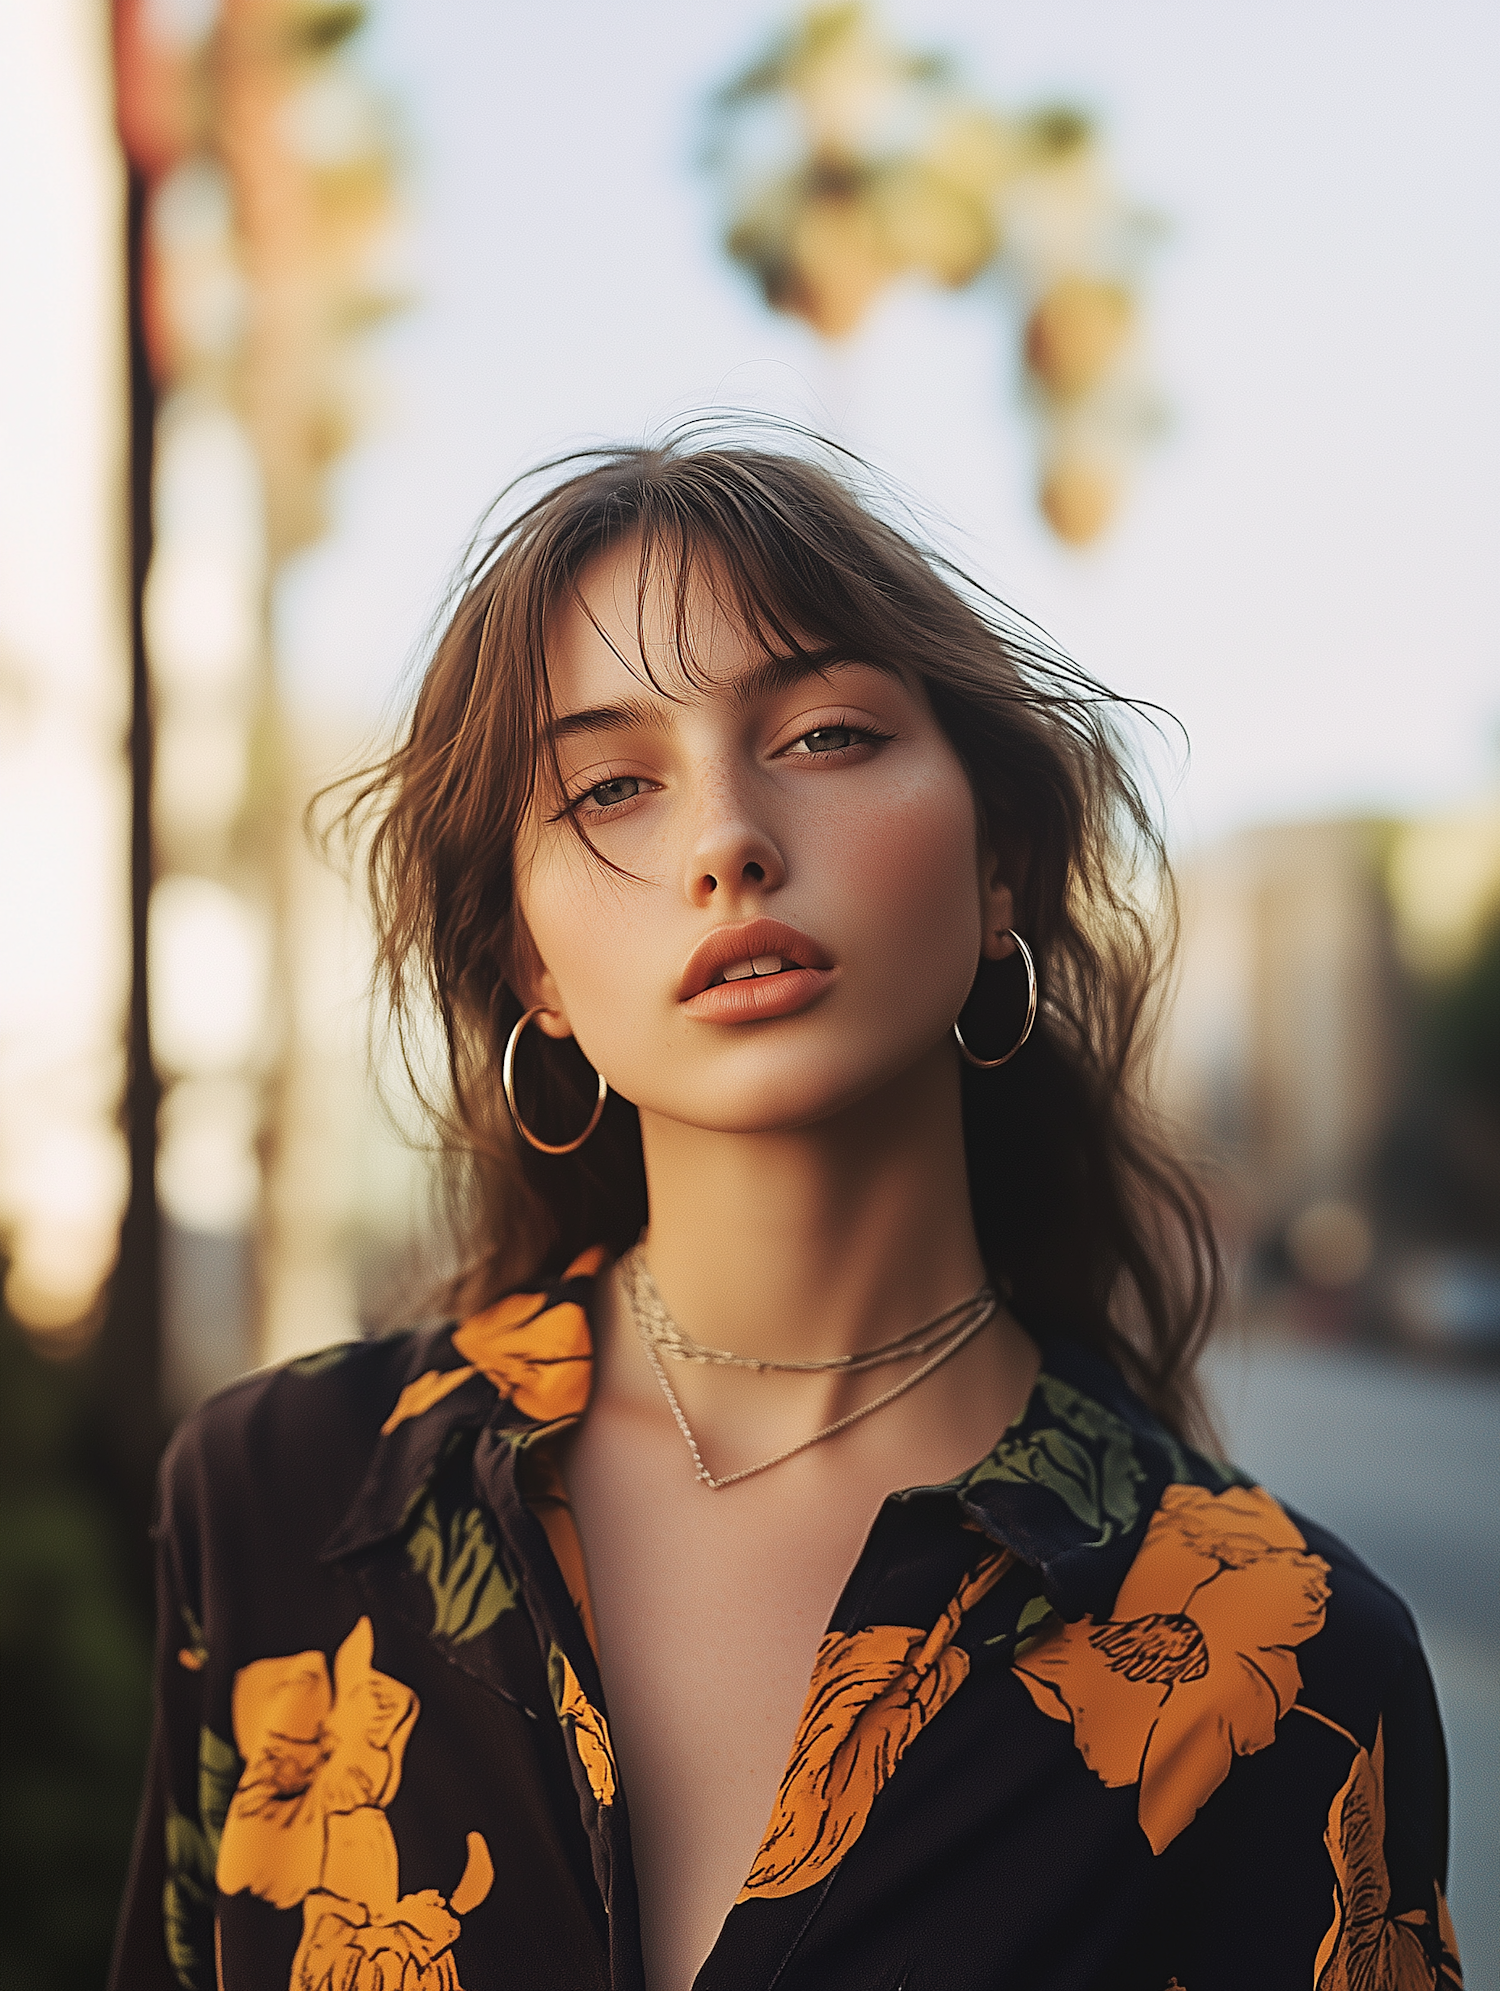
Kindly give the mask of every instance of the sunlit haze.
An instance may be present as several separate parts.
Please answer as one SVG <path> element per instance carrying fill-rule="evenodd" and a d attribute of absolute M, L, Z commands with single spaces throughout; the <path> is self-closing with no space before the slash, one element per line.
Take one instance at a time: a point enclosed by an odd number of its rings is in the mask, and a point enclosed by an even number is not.
<path fill-rule="evenodd" d="M 384 423 L 343 469 L 341 524 L 282 583 L 281 662 L 294 703 L 327 712 L 381 713 L 468 530 L 500 485 L 539 456 L 576 441 L 641 436 L 689 409 L 734 405 L 793 414 L 868 455 L 949 523 L 957 554 L 1115 686 L 1172 708 L 1192 735 L 1192 767 L 1172 798 L 1173 830 L 1186 842 L 1258 819 L 1447 806 L 1494 781 L 1500 708 L 1496 589 L 1500 172 L 1491 100 L 1500 16 L 1471 0 L 1418 9 L 1349 1 L 1205 8 L 1185 0 L 892 6 L 884 18 L 901 40 L 954 54 L 977 94 L 1003 106 L 1067 98 L 1099 113 L 1127 192 L 1168 219 L 1151 286 L 1151 333 L 1171 424 L 1144 462 L 1120 522 L 1096 550 L 1078 555 L 1050 539 L 1033 510 L 1013 315 L 985 281 L 959 297 L 916 288 L 891 294 L 846 348 L 772 314 L 717 249 L 715 200 L 697 165 L 709 92 L 757 52 L 774 17 L 756 2 L 500 10 L 472 0 L 378 8 L 366 63 L 384 75 L 408 130 L 415 308 L 384 341 Z"/>

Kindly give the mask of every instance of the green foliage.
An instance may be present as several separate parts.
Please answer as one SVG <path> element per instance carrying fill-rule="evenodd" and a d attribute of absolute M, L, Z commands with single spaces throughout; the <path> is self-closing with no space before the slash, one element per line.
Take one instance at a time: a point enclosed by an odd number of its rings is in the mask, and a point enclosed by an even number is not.
<path fill-rule="evenodd" d="M 369 9 L 361 0 L 315 0 L 295 17 L 288 32 L 289 41 L 298 53 L 315 58 L 329 54 L 356 33 L 365 24 Z"/>
<path fill-rule="evenodd" d="M 149 1732 L 150 1634 L 131 1600 L 108 1487 L 98 1482 L 88 1405 L 78 1371 L 37 1357 L 12 1322 L 0 1312 L 0 1708 L 0 1991 L 96 1991 L 105 1974 L 131 1841 Z"/>
<path fill-rule="evenodd" d="M 1035 112 L 1027 121 L 1025 127 L 1026 135 L 1032 145 L 1039 153 L 1056 158 L 1084 150 L 1092 141 L 1094 132 L 1091 120 L 1076 108 L 1065 105 L 1052 105 Z"/>

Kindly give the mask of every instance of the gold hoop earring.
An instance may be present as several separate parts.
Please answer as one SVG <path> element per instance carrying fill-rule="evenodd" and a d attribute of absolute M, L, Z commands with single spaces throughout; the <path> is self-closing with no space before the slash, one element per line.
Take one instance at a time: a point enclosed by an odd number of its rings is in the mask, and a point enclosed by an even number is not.
<path fill-rule="evenodd" d="M 608 1093 L 607 1083 L 602 1072 L 596 1074 L 598 1081 L 598 1096 L 592 1115 L 582 1133 L 570 1142 L 554 1145 L 538 1139 L 524 1123 L 516 1102 L 514 1087 L 514 1062 L 518 1040 L 532 1019 L 545 1012 L 547 1005 L 539 1005 L 525 1011 L 515 1025 L 508 1039 L 502 1062 L 502 1081 L 505 1097 L 514 1125 L 525 1141 L 539 1152 L 554 1156 L 566 1155 L 579 1149 L 594 1131 L 600 1119 Z"/>
<path fill-rule="evenodd" d="M 987 1059 L 976 1056 L 966 1045 L 956 1019 L 952 1027 L 954 1038 L 963 1057 L 971 1066 L 986 1070 L 997 1068 L 1009 1062 L 1026 1043 L 1033 1029 L 1038 1007 L 1038 986 L 1033 957 L 1027 944 L 1014 930 L 1004 929 L 1001 936 L 1011 938 L 1022 956 L 1026 969 L 1028 981 L 1028 1005 L 1024 1024 L 1016 1041 L 1008 1051 L 999 1058 Z"/>

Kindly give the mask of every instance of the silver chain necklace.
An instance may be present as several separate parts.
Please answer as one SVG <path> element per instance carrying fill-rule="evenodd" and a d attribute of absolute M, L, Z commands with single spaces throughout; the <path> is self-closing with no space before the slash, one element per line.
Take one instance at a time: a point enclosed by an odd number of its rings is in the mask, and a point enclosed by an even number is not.
<path fill-rule="evenodd" d="M 886 1406 L 924 1380 L 972 1339 L 994 1314 L 998 1300 L 989 1285 L 911 1333 L 862 1357 L 839 1357 L 820 1362 L 784 1363 L 735 1356 L 729 1351 L 707 1349 L 685 1334 L 670 1317 L 636 1246 L 622 1257 L 619 1267 L 641 1342 L 674 1420 L 688 1448 L 699 1483 L 716 1492 L 778 1466 Z M 720 1363 L 757 1370 L 846 1370 L 875 1366 L 875 1359 L 888 1362 L 926 1352 L 936 1339 L 942 1343 L 917 1370 L 877 1397 L 770 1458 L 720 1478 L 709 1471 L 661 1358 L 662 1347 L 676 1356 L 680 1347 L 696 1352 L 680 1354 L 678 1360 Z M 957 1317 L 950 1331 L 940 1331 Z"/>
<path fill-rule="evenodd" d="M 661 1353 L 684 1363 L 734 1367 L 758 1373 L 854 1373 L 923 1355 L 946 1339 L 960 1316 L 966 1317 L 988 1289 L 984 1287 L 921 1325 L 873 1349 L 829 1357 L 785 1360 L 750 1356 L 700 1343 L 678 1324 L 668 1310 L 645 1263 L 639 1243 L 623 1256 L 619 1265 L 642 1339 Z"/>

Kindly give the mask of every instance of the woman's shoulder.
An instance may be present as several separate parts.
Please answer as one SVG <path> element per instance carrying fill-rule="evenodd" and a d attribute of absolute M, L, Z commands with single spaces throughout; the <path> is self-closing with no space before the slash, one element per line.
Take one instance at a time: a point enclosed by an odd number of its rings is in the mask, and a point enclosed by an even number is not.
<path fill-rule="evenodd" d="M 373 1424 L 376 1431 L 388 1408 L 392 1380 L 398 1388 L 419 1349 L 426 1352 L 448 1338 L 452 1323 L 440 1329 L 406 1329 L 377 1338 L 341 1341 L 303 1355 L 253 1371 L 207 1397 L 179 1426 L 173 1444 L 181 1448 L 230 1442 L 264 1442 L 279 1433 L 291 1437 L 310 1424 L 326 1431 L 330 1421 L 356 1430 Z"/>
<path fill-rule="evenodd" d="M 1417 1623 L 1406 1599 L 1345 1540 L 1290 1504 L 1276 1503 L 1303 1542 L 1305 1555 L 1326 1570 L 1320 1637 L 1309 1643 L 1303 1669 L 1310 1691 L 1343 1689 L 1379 1702 L 1411 1680 L 1427 1692 L 1428 1668 Z"/>
<path fill-rule="evenodd" d="M 344 1342 L 248 1375 L 211 1396 L 178 1426 L 162 1462 L 160 1530 L 200 1525 L 225 1511 L 256 1517 L 259 1525 L 297 1522 L 300 1530 L 324 1516 L 331 1531 L 363 1482 L 393 1406 L 411 1375 L 452 1361 L 450 1328 L 407 1330 L 375 1340 Z"/>
<path fill-rule="evenodd" d="M 547 1423 L 581 1411 L 588 1395 L 593 1355 L 585 1304 L 603 1252 L 596 1248 L 574 1259 L 554 1277 L 539 1276 L 465 1319 L 369 1341 L 345 1342 L 246 1377 L 208 1400 L 179 1427 L 163 1462 L 159 1532 L 179 1535 L 190 1550 L 193 1532 L 216 1531 L 218 1542 L 276 1541 L 331 1544 L 393 1527 L 455 1432 L 501 1417 L 518 1423 Z"/>
<path fill-rule="evenodd" d="M 1028 1409 L 965 1486 L 970 1501 L 982 1505 L 991 1527 L 1042 1567 L 1050 1599 L 1063 1618 L 1088 1624 L 1093 1639 L 1107 1623 L 1121 1651 L 1134 1650 L 1127 1628 L 1157 1636 L 1168 1621 L 1182 1632 L 1202 1616 L 1251 1668 L 1274 1673 L 1282 1655 L 1298 1653 L 1326 1687 L 1357 1680 L 1378 1693 L 1409 1669 L 1425 1671 L 1417 1629 L 1405 1602 L 1348 1544 L 1234 1464 L 1184 1442 L 1149 1409 L 1110 1361 L 1076 1344 L 1053 1340 L 1044 1347 L 1044 1369 Z"/>

